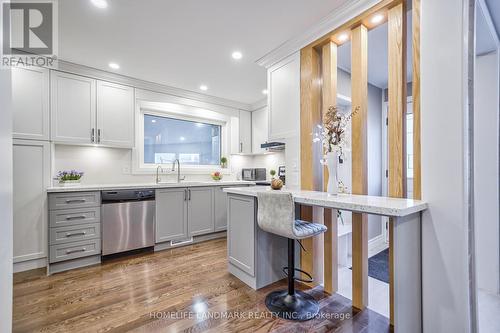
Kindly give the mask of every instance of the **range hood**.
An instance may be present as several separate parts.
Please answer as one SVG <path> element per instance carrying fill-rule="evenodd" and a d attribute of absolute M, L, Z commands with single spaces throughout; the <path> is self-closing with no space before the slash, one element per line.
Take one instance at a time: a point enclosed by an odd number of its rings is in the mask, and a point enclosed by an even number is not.
<path fill-rule="evenodd" d="M 274 151 L 283 151 L 285 148 L 285 143 L 279 142 L 267 142 L 263 144 L 261 144 L 261 148 L 266 149 L 266 150 L 271 152 Z"/>

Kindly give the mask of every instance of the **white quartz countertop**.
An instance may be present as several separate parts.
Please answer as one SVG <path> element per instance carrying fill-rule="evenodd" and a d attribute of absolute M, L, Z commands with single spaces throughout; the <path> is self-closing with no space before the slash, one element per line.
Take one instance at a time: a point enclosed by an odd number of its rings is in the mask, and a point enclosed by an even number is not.
<path fill-rule="evenodd" d="M 60 192 L 71 192 L 94 191 L 108 190 L 135 189 L 143 188 L 148 189 L 168 188 L 191 187 L 221 186 L 255 185 L 255 183 L 247 181 L 183 181 L 179 182 L 167 182 L 158 184 L 154 183 L 123 184 L 84 184 L 76 186 L 56 186 L 47 188 L 47 192 L 51 193 Z"/>
<path fill-rule="evenodd" d="M 423 201 L 418 200 L 361 195 L 344 194 L 332 195 L 325 192 L 313 191 L 291 190 L 284 188 L 280 191 L 291 192 L 295 202 L 301 204 L 314 206 L 318 206 L 336 209 L 371 214 L 395 217 L 403 217 L 427 209 L 427 203 Z M 234 187 L 224 189 L 224 192 L 235 194 L 257 197 L 257 193 L 263 191 L 274 191 L 270 187 L 258 186 L 253 187 Z"/>

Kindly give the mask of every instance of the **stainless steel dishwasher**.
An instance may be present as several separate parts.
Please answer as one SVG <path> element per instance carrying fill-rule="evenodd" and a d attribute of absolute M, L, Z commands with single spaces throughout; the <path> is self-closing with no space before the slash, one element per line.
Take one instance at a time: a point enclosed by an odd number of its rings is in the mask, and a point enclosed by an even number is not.
<path fill-rule="evenodd" d="M 101 192 L 102 202 L 101 214 L 102 226 L 102 254 L 107 255 L 137 249 L 154 246 L 155 210 L 155 191 L 150 189 L 134 189 L 132 190 L 110 190 Z"/>

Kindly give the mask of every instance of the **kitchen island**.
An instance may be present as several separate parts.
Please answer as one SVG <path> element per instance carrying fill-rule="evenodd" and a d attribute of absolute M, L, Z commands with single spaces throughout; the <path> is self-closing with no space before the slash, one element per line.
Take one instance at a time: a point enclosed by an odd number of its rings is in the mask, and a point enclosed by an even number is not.
<path fill-rule="evenodd" d="M 391 279 L 393 322 L 397 332 L 421 332 L 422 295 L 421 290 L 421 212 L 427 208 L 427 204 L 423 201 L 407 199 L 345 194 L 331 195 L 325 192 L 282 189 L 293 195 L 297 213 L 301 206 L 313 206 L 369 214 L 388 216 L 392 225 L 391 252 L 392 260 Z M 254 289 L 264 287 L 284 277 L 277 273 L 286 263 L 286 239 L 262 231 L 257 224 L 257 194 L 262 191 L 273 191 L 268 187 L 235 187 L 224 189 L 228 195 L 228 271 Z M 356 271 L 368 275 L 367 267 L 359 267 L 360 263 L 353 261 L 353 279 Z M 325 273 L 329 270 L 330 276 L 337 276 L 337 266 L 325 263 L 324 269 Z M 325 252 L 332 251 L 336 256 L 337 250 L 325 248 Z"/>

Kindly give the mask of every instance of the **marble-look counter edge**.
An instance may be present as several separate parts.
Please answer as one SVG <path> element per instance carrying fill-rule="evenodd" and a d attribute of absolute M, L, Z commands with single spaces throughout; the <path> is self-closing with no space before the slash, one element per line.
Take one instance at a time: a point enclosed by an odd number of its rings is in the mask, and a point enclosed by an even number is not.
<path fill-rule="evenodd" d="M 292 193 L 295 202 L 300 204 L 325 207 L 349 211 L 393 217 L 401 217 L 410 215 L 427 209 L 427 203 L 420 200 L 361 195 L 342 194 L 334 195 L 330 195 L 324 192 L 314 191 L 289 190 L 284 189 L 283 190 Z M 261 191 L 270 191 L 269 187 L 255 187 L 251 188 L 245 187 L 234 187 L 223 190 L 227 193 L 257 197 L 257 193 Z"/>
<path fill-rule="evenodd" d="M 169 183 L 162 183 L 158 184 L 154 183 L 125 184 L 94 184 L 65 187 L 52 186 L 46 189 L 47 193 L 77 192 L 110 190 L 133 189 L 145 188 L 150 189 L 172 188 L 187 187 L 195 187 L 218 186 L 250 185 L 255 185 L 255 182 L 243 181 L 201 181 L 199 182 L 191 182 Z"/>

